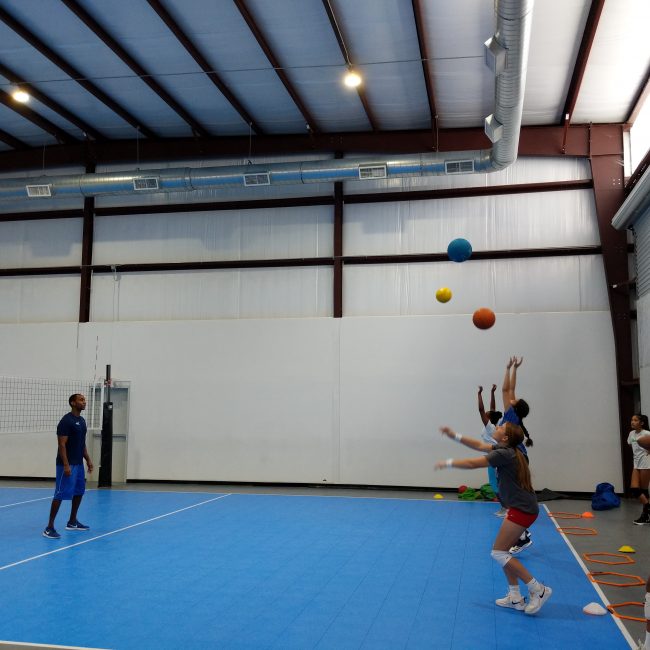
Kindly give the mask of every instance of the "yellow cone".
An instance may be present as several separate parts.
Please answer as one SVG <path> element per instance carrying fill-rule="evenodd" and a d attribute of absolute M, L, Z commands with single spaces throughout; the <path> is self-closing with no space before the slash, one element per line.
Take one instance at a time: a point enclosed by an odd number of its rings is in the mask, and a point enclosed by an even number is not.
<path fill-rule="evenodd" d="M 635 553 L 635 548 L 634 550 L 631 546 L 625 545 L 623 546 L 621 546 L 618 550 L 619 552 L 634 553 Z"/>
<path fill-rule="evenodd" d="M 441 499 L 445 498 L 440 494 L 438 493 L 434 495 L 434 499 Z"/>

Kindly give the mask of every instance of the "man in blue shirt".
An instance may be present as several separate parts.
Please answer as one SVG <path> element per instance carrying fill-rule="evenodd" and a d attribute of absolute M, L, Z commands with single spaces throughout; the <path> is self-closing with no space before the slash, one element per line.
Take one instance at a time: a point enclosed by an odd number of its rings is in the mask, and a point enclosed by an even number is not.
<path fill-rule="evenodd" d="M 43 536 L 50 539 L 59 539 L 60 535 L 54 527 L 54 522 L 62 501 L 71 500 L 71 512 L 65 530 L 88 531 L 89 527 L 77 521 L 77 514 L 85 489 L 85 476 L 83 462 L 84 458 L 90 473 L 93 469 L 93 464 L 86 447 L 86 436 L 87 428 L 85 420 L 80 414 L 86 407 L 86 398 L 80 394 L 72 394 L 69 399 L 71 411 L 62 418 L 57 427 L 58 451 L 56 461 L 56 481 L 55 492 L 51 506 L 48 524 L 43 532 Z"/>

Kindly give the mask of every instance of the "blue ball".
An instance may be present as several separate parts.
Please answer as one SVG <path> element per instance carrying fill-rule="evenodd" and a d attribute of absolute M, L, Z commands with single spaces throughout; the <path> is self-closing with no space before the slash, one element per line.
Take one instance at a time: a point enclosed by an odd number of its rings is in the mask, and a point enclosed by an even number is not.
<path fill-rule="evenodd" d="M 470 258 L 472 252 L 472 248 L 470 242 L 463 238 L 457 238 L 450 242 L 447 249 L 447 253 L 450 260 L 458 263 L 463 262 Z"/>

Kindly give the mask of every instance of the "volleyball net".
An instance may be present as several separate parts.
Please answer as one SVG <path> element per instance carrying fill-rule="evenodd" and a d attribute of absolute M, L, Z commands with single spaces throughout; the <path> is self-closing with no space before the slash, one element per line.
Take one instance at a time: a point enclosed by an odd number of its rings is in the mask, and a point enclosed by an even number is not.
<path fill-rule="evenodd" d="M 0 434 L 13 433 L 44 432 L 55 433 L 58 422 L 70 408 L 68 400 L 72 394 L 79 393 L 86 397 L 87 404 L 82 416 L 86 419 L 88 430 L 99 430 L 102 425 L 102 409 L 104 386 L 103 382 L 83 380 L 31 378 L 0 376 Z"/>

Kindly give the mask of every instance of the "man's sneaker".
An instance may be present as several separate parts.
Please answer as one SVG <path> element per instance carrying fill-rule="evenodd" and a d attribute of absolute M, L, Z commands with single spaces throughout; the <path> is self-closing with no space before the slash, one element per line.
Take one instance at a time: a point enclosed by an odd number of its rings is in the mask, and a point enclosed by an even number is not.
<path fill-rule="evenodd" d="M 506 608 L 511 608 L 517 610 L 524 610 L 526 607 L 526 602 L 523 596 L 517 601 L 513 601 L 509 592 L 504 598 L 496 599 L 495 601 L 496 605 Z"/>
<path fill-rule="evenodd" d="M 72 522 L 68 522 L 66 526 L 66 530 L 88 531 L 89 530 L 89 526 L 83 524 L 77 520 L 78 521 Z"/>
<path fill-rule="evenodd" d="M 502 506 L 499 510 L 494 512 L 493 514 L 498 517 L 500 517 L 502 518 L 506 516 L 507 512 L 507 508 L 506 508 Z"/>
<path fill-rule="evenodd" d="M 646 512 L 643 512 L 639 518 L 635 520 L 634 521 L 633 523 L 637 525 L 646 525 L 650 524 L 650 514 Z"/>
<path fill-rule="evenodd" d="M 47 538 L 52 539 L 60 539 L 60 535 L 54 528 L 46 527 L 43 532 L 42 535 Z"/>
<path fill-rule="evenodd" d="M 523 541 L 520 537 L 517 541 L 509 550 L 510 554 L 515 555 L 519 554 L 519 553 L 533 544 L 532 540 L 527 532 Z"/>
<path fill-rule="evenodd" d="M 542 590 L 539 592 L 529 593 L 529 601 L 525 608 L 525 614 L 536 614 L 548 600 L 552 594 L 551 588 L 547 586 L 542 586 Z"/>

